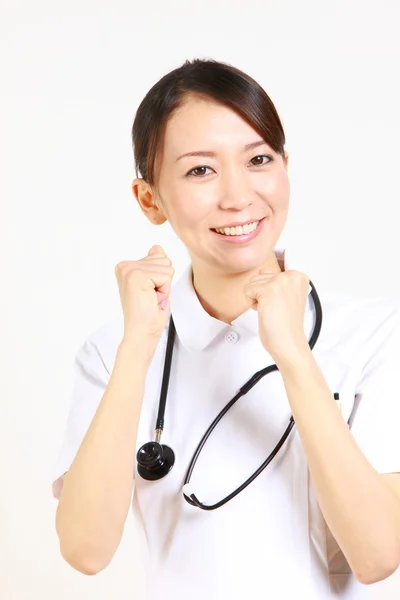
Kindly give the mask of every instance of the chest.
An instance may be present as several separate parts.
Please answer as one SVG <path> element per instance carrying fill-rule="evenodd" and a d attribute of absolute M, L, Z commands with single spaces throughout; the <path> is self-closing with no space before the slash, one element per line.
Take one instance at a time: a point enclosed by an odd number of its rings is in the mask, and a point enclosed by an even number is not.
<path fill-rule="evenodd" d="M 258 340 L 252 340 L 228 348 L 222 344 L 203 352 L 188 352 L 176 342 L 172 361 L 165 415 L 165 424 L 161 442 L 173 447 L 176 461 L 171 473 L 156 484 L 162 492 L 180 494 L 188 466 L 203 436 L 219 413 L 238 393 L 240 389 L 255 373 L 273 364 Z M 243 483 L 267 458 L 281 438 L 289 423 L 291 412 L 282 376 L 277 369 L 264 376 L 250 391 L 236 401 L 216 426 L 199 455 L 191 481 L 203 496 L 202 500 L 207 503 L 219 500 Z M 357 375 L 340 356 L 321 347 L 314 355 L 332 392 L 340 392 L 344 418 L 349 418 L 354 402 L 354 391 Z M 275 494 L 278 504 L 281 500 L 281 493 L 292 494 L 293 470 L 304 457 L 295 427 L 286 443 L 264 473 L 262 481 L 276 487 L 279 493 Z M 158 409 L 164 362 L 163 352 L 159 352 L 148 374 L 138 434 L 137 448 L 153 438 Z"/>

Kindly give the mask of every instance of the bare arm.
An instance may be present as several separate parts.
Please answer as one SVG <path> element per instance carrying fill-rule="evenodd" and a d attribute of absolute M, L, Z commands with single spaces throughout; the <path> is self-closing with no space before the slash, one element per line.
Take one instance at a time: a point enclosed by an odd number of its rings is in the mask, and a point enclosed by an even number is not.
<path fill-rule="evenodd" d="M 56 528 L 60 543 L 61 554 L 72 567 L 85 574 L 94 574 L 105 568 L 111 560 L 120 543 L 132 496 L 134 473 L 135 449 L 138 425 L 143 398 L 145 381 L 152 355 L 144 347 L 123 341 L 118 349 L 115 364 L 110 380 L 94 417 L 70 468 L 64 477 L 63 488 L 56 515 Z"/>
<path fill-rule="evenodd" d="M 327 523 L 341 548 L 358 580 L 367 584 L 386 578 L 398 567 L 400 559 L 400 502 L 392 487 L 375 470 L 361 452 L 336 406 L 329 388 L 305 340 L 304 348 L 288 360 L 283 358 L 278 365 L 281 372 L 296 423 L 308 461 L 311 476 L 319 503 Z"/>

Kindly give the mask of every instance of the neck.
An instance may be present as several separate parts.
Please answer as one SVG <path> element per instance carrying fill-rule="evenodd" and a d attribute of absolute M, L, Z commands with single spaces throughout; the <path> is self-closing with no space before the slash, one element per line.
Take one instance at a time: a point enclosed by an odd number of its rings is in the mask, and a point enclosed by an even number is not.
<path fill-rule="evenodd" d="M 279 263 L 274 251 L 266 261 L 254 270 L 236 273 L 226 273 L 216 270 L 210 270 L 209 265 L 194 265 L 192 262 L 192 280 L 193 286 L 201 304 L 205 311 L 214 318 L 229 324 L 250 308 L 250 302 L 244 297 L 243 289 L 253 275 L 257 275 L 261 268 L 266 268 L 271 272 L 278 273 L 282 271 L 284 267 Z"/>

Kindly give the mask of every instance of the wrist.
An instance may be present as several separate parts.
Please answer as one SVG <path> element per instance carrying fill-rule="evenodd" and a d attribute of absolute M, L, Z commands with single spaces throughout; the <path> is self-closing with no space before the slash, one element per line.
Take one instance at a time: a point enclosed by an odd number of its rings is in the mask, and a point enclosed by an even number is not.
<path fill-rule="evenodd" d="M 283 353 L 273 357 L 277 366 L 280 371 L 288 371 L 306 368 L 314 358 L 311 349 L 306 339 L 305 341 L 296 345 L 294 344 Z"/>
<path fill-rule="evenodd" d="M 118 346 L 117 355 L 122 356 L 128 356 L 131 360 L 134 359 L 136 363 L 139 362 L 147 366 L 151 363 L 157 345 L 148 341 L 150 340 L 137 338 L 133 340 L 129 338 L 124 337 Z"/>

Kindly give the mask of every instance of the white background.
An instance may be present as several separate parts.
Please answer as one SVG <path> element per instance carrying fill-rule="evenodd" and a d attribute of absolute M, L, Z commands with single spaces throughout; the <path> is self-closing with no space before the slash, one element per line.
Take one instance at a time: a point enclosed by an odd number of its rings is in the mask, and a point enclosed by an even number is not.
<path fill-rule="evenodd" d="M 178 277 L 188 257 L 168 224 L 157 228 L 146 223 L 130 191 L 134 175 L 130 133 L 136 107 L 154 82 L 187 59 L 212 57 L 242 68 L 257 79 L 275 102 L 286 132 L 292 190 L 289 222 L 281 239 L 307 268 L 307 273 L 321 285 L 360 295 L 382 295 L 400 300 L 399 171 L 399 141 L 400 4 L 394 0 L 291 1 L 225 0 L 139 2 L 71 0 L 64 2 L 3 0 L 0 5 L 1 172 L 0 183 L 1 338 L 0 417 L 0 596 L 1 600 L 94 599 L 144 599 L 141 550 L 134 522 L 129 516 L 123 541 L 110 567 L 94 578 L 74 572 L 59 556 L 54 520 L 56 504 L 51 495 L 51 469 L 61 442 L 72 385 L 74 355 L 89 333 L 120 311 L 114 268 L 118 261 L 143 257 L 153 243 L 161 243 L 174 262 Z M 400 596 L 400 573 L 373 588 L 375 598 L 387 600 Z"/>

